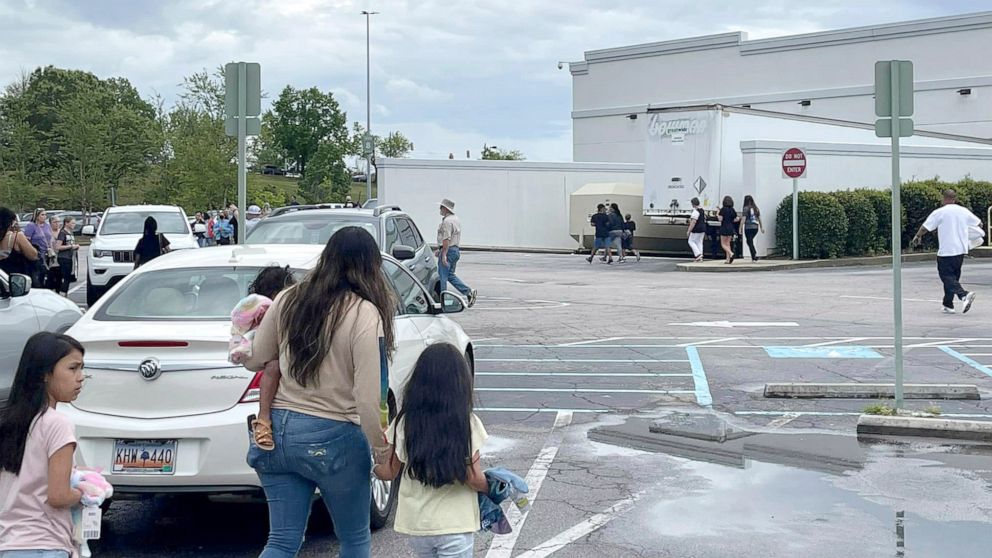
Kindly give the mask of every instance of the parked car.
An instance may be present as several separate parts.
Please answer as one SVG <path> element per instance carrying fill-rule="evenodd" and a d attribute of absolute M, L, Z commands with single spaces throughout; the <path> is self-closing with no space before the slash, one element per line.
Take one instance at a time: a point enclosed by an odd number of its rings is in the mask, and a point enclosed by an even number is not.
<path fill-rule="evenodd" d="M 373 210 L 365 209 L 326 209 L 310 206 L 290 206 L 287 212 L 277 214 L 275 210 L 272 216 L 259 222 L 247 235 L 245 244 L 311 244 L 324 245 L 337 230 L 347 226 L 365 227 L 376 239 L 381 250 L 401 261 L 423 284 L 427 285 L 436 301 L 440 282 L 435 257 L 430 246 L 424 239 L 412 218 L 397 206 L 382 206 Z"/>
<path fill-rule="evenodd" d="M 86 346 L 87 383 L 77 401 L 59 408 L 76 424 L 78 465 L 102 468 L 115 488 L 115 498 L 130 498 L 148 494 L 259 495 L 259 476 L 244 461 L 249 445 L 245 419 L 258 411 L 261 372 L 252 373 L 227 361 L 231 311 L 262 267 L 273 265 L 288 266 L 300 275 L 313 268 L 324 246 L 256 246 L 246 247 L 212 247 L 182 254 L 169 253 L 134 271 L 91 308 L 69 332 Z M 462 311 L 465 303 L 454 293 L 446 293 L 443 304 L 434 303 L 423 286 L 396 260 L 384 254 L 383 268 L 399 302 L 395 325 L 396 350 L 390 364 L 388 402 L 392 416 L 400 406 L 403 389 L 421 352 L 431 343 L 448 342 L 460 347 L 471 364 L 474 357 L 472 344 L 462 328 L 443 314 Z M 373 480 L 371 520 L 374 527 L 383 527 L 395 499 L 391 483 Z M 147 454 L 153 459 L 133 460 L 126 456 Z"/>
<path fill-rule="evenodd" d="M 314 209 L 339 209 L 344 208 L 344 203 L 322 203 L 320 204 L 307 204 L 293 205 L 276 208 L 269 213 L 267 217 L 274 217 L 298 211 Z"/>
<path fill-rule="evenodd" d="M 75 226 L 72 233 L 77 236 L 82 234 L 82 229 L 87 225 L 93 225 L 95 229 L 100 221 L 102 214 L 93 212 L 87 214 L 81 211 L 65 211 L 58 214 L 57 216 L 60 221 L 64 220 L 67 217 L 71 217 L 75 219 Z"/>
<path fill-rule="evenodd" d="M 147 217 L 154 217 L 158 224 L 158 232 L 165 235 L 169 242 L 171 250 L 197 249 L 198 245 L 184 213 L 180 207 L 161 205 L 137 205 L 133 206 L 118 206 L 107 209 L 99 226 L 85 225 L 81 232 L 85 235 L 94 235 L 87 257 L 87 304 L 92 305 L 109 289 L 134 269 L 134 249 L 143 232 L 144 223 Z"/>
<path fill-rule="evenodd" d="M 75 303 L 47 289 L 31 289 L 31 281 L 28 276 L 15 274 L 10 277 L 0 270 L 0 407 L 5 405 L 13 378 L 24 346 L 28 338 L 39 331 L 65 332 L 84 314 Z"/>
<path fill-rule="evenodd" d="M 286 175 L 286 171 L 282 168 L 275 165 L 263 165 L 261 172 L 264 175 L 277 175 L 282 176 Z"/>
<path fill-rule="evenodd" d="M 363 210 L 364 209 L 373 209 L 378 206 L 378 199 L 376 198 L 372 198 L 368 200 L 362 205 Z"/>

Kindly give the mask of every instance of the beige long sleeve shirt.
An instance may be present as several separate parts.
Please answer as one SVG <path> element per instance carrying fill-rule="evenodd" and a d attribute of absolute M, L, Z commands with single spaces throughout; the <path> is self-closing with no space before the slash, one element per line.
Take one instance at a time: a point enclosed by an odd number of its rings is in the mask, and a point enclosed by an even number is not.
<path fill-rule="evenodd" d="M 284 298 L 281 294 L 276 298 L 259 327 L 253 341 L 253 355 L 244 366 L 253 371 L 262 370 L 267 362 L 278 359 L 282 373 L 273 407 L 334 420 L 351 422 L 360 426 L 378 456 L 388 450 L 380 424 L 380 392 L 382 367 L 385 362 L 382 322 L 378 311 L 372 303 L 352 294 L 347 312 L 334 334 L 329 353 L 324 358 L 320 365 L 317 384 L 304 387 L 291 376 L 287 332 L 282 332 L 280 324 Z"/>

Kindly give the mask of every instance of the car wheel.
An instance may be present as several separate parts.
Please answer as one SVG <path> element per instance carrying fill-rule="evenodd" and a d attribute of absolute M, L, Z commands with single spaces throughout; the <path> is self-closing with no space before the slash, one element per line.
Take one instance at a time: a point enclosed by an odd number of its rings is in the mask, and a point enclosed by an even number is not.
<path fill-rule="evenodd" d="M 383 481 L 372 475 L 371 480 L 371 490 L 370 523 L 371 529 L 376 530 L 385 527 L 389 516 L 396 502 L 402 475 L 402 470 L 393 481 Z M 391 422 L 397 413 L 394 395 L 390 392 L 388 396 L 389 418 Z"/>
<path fill-rule="evenodd" d="M 87 305 L 90 306 L 94 305 L 105 292 L 106 288 L 93 285 L 90 279 L 89 275 L 87 275 L 86 292 L 86 297 Z"/>

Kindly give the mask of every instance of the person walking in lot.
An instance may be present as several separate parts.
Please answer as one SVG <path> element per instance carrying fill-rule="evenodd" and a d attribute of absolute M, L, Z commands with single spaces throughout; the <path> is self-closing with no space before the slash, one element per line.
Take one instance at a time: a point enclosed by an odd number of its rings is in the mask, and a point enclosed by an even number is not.
<path fill-rule="evenodd" d="M 606 261 L 606 252 L 609 242 L 609 219 L 606 210 L 606 206 L 602 203 L 597 205 L 597 212 L 591 216 L 590 223 L 595 228 L 593 250 L 591 254 L 587 259 L 588 263 L 592 263 L 593 259 L 601 248 L 604 252 L 602 260 Z"/>
<path fill-rule="evenodd" d="M 164 234 L 157 233 L 157 221 L 150 216 L 145 219 L 143 236 L 139 240 L 134 250 L 134 268 L 136 269 L 142 265 L 146 264 L 152 260 L 169 251 L 170 243 Z"/>
<path fill-rule="evenodd" d="M 38 252 L 31 244 L 22 232 L 15 229 L 17 222 L 17 215 L 8 208 L 0 207 L 0 269 L 9 275 L 16 273 L 30 276 L 35 262 L 39 256 Z"/>
<path fill-rule="evenodd" d="M 628 253 L 633 253 L 635 256 L 635 261 L 639 262 L 641 258 L 639 251 L 633 247 L 634 239 L 634 234 L 637 227 L 630 214 L 626 214 L 622 239 L 623 256 L 625 259 Z"/>
<path fill-rule="evenodd" d="M 34 211 L 32 220 L 24 229 L 25 236 L 38 253 L 38 257 L 35 261 L 31 274 L 33 286 L 37 288 L 44 288 L 47 280 L 47 270 L 54 254 L 51 250 L 53 244 L 52 240 L 51 229 L 47 222 L 47 213 L 45 209 L 39 208 Z"/>
<path fill-rule="evenodd" d="M 68 291 L 71 284 L 76 281 L 76 269 L 77 253 L 80 247 L 75 241 L 73 233 L 75 226 L 75 219 L 67 216 L 64 220 L 63 225 L 56 238 L 55 245 L 60 272 L 59 279 L 61 280 L 55 286 L 54 290 L 58 293 L 68 296 Z"/>
<path fill-rule="evenodd" d="M 78 555 L 73 538 L 73 527 L 70 508 L 80 504 L 94 503 L 70 484 L 76 443 L 74 427 L 69 418 L 56 410 L 57 404 L 71 402 L 77 398 L 83 386 L 83 359 L 85 350 L 78 341 L 65 335 L 40 331 L 29 338 L 24 348 L 12 383 L 8 406 L 0 412 L 0 558 L 68 558 Z"/>
<path fill-rule="evenodd" d="M 725 263 L 732 264 L 734 260 L 734 254 L 732 246 L 732 241 L 737 229 L 739 218 L 734 206 L 733 199 L 729 196 L 725 196 L 722 202 L 722 206 L 718 214 L 718 218 L 720 223 L 720 229 L 721 245 L 726 257 Z"/>
<path fill-rule="evenodd" d="M 692 215 L 689 222 L 687 231 L 688 241 L 694 257 L 694 262 L 701 262 L 703 259 L 703 245 L 706 232 L 706 218 L 704 210 L 700 206 L 700 200 L 694 197 L 691 201 L 692 209 Z"/>
<path fill-rule="evenodd" d="M 403 471 L 394 526 L 396 532 L 407 535 L 415 556 L 423 558 L 445 557 L 456 558 L 472 558 L 474 548 L 474 533 L 479 530 L 481 521 L 478 493 L 489 493 L 488 482 L 481 466 L 480 451 L 488 436 L 483 424 L 473 412 L 473 381 L 467 364 L 457 347 L 447 343 L 430 345 L 421 355 L 404 390 L 402 409 L 386 431 L 386 437 L 393 447 L 388 461 L 373 468 L 374 475 L 383 480 L 394 480 Z"/>
<path fill-rule="evenodd" d="M 282 372 L 272 407 L 273 450 L 265 452 L 252 441 L 246 461 L 257 472 L 268 502 L 270 530 L 261 558 L 287 558 L 296 556 L 302 544 L 314 495 L 317 487 L 332 518 L 342 558 L 369 557 L 371 544 L 370 515 L 372 456 L 378 464 L 390 457 L 380 418 L 381 391 L 394 345 L 393 319 L 398 303 L 382 269 L 382 259 L 375 239 L 361 227 L 345 227 L 331 236 L 314 269 L 299 283 L 280 292 L 262 321 L 253 339 L 252 354 L 244 365 L 251 371 L 260 371 L 277 358 Z"/>
<path fill-rule="evenodd" d="M 444 293 L 449 282 L 463 295 L 467 297 L 468 307 L 474 306 L 477 298 L 477 291 L 469 287 L 456 276 L 456 267 L 460 258 L 461 224 L 459 219 L 454 212 L 455 204 L 451 200 L 445 199 L 440 202 L 440 211 L 442 219 L 438 229 L 437 242 L 439 247 L 435 255 L 438 259 L 439 272 L 440 276 L 439 292 Z"/>
<path fill-rule="evenodd" d="M 617 204 L 613 202 L 610 206 L 610 211 L 608 215 L 609 223 L 609 244 L 607 248 L 607 263 L 612 265 L 613 261 L 611 249 L 615 248 L 618 255 L 618 263 L 624 261 L 622 242 L 624 223 L 623 217 Z"/>
<path fill-rule="evenodd" d="M 751 255 L 752 262 L 756 262 L 759 260 L 754 244 L 754 239 L 759 231 L 763 234 L 764 230 L 760 211 L 751 195 L 745 195 L 740 224 L 740 235 L 744 237 Z"/>
<path fill-rule="evenodd" d="M 231 226 L 227 211 L 222 209 L 214 221 L 213 229 L 216 244 L 221 245 L 230 245 L 234 234 L 234 228 Z"/>
<path fill-rule="evenodd" d="M 55 257 L 49 259 L 48 264 L 48 273 L 45 288 L 58 292 L 62 283 L 63 271 L 61 267 L 61 261 L 58 257 L 59 253 L 57 246 L 57 240 L 58 236 L 62 230 L 62 222 L 58 217 L 52 216 L 48 222 L 52 235 L 51 252 Z"/>
<path fill-rule="evenodd" d="M 949 188 L 943 192 L 943 205 L 929 215 L 912 240 L 911 244 L 918 247 L 923 236 L 930 232 L 937 232 L 939 247 L 937 255 L 937 270 L 944 287 L 944 295 L 942 303 L 942 312 L 950 314 L 955 313 L 954 304 L 955 296 L 964 302 L 962 313 L 967 313 L 973 304 L 977 294 L 965 290 L 960 283 L 963 260 L 971 248 L 969 229 L 979 228 L 981 220 L 965 207 L 957 204 L 957 193 Z"/>
<path fill-rule="evenodd" d="M 239 227 L 239 212 L 237 206 L 233 204 L 231 204 L 228 209 L 228 222 L 232 230 L 231 241 L 235 244 L 240 244 Z"/>
<path fill-rule="evenodd" d="M 194 236 L 197 241 L 198 247 L 205 247 L 207 244 L 207 225 L 202 212 L 197 212 L 194 219 L 193 228 Z"/>
<path fill-rule="evenodd" d="M 262 209 L 257 205 L 252 205 L 247 208 L 247 213 L 245 225 L 245 230 L 246 236 L 260 220 L 262 215 Z"/>

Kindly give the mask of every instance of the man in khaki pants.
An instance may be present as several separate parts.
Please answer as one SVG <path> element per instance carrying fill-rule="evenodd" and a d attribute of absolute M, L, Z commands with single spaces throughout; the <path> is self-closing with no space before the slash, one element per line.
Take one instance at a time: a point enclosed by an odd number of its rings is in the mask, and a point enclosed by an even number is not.
<path fill-rule="evenodd" d="M 438 259 L 438 266 L 440 277 L 439 290 L 442 294 L 446 290 L 448 281 L 468 300 L 468 307 L 474 306 L 477 298 L 477 292 L 466 285 L 455 274 L 457 263 L 460 258 L 461 224 L 454 211 L 455 205 L 451 200 L 445 199 L 440 202 L 440 212 L 442 219 L 438 229 L 437 242 L 439 248 L 435 255 Z"/>

